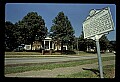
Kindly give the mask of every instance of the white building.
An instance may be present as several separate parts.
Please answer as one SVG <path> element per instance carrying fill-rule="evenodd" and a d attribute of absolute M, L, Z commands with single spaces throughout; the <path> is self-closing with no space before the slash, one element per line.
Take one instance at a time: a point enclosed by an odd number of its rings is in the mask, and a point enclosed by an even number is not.
<path fill-rule="evenodd" d="M 32 46 L 32 50 L 36 50 L 43 49 L 48 50 L 52 49 L 56 51 L 57 50 L 61 50 L 61 44 L 59 44 L 61 43 L 57 44 L 51 40 L 53 39 L 49 37 L 46 37 L 42 42 L 36 41 L 34 41 Z M 24 49 L 27 50 L 31 50 L 31 45 L 25 45 Z M 65 50 L 69 50 L 67 48 L 67 45 L 63 45 L 63 47 Z"/>
<path fill-rule="evenodd" d="M 61 50 L 61 45 L 59 44 L 54 44 L 56 43 L 52 41 L 52 38 L 48 37 L 46 37 L 44 41 L 43 39 L 43 44 L 45 45 L 41 46 L 46 50 L 51 50 L 49 49 L 57 50 Z M 67 50 L 67 46 L 65 45 L 63 45 L 63 49 L 64 47 L 66 51 Z"/>

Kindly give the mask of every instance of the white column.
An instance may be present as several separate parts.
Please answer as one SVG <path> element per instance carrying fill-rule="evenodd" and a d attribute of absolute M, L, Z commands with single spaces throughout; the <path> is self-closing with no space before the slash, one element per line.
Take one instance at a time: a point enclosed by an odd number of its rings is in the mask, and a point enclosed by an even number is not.
<path fill-rule="evenodd" d="M 50 40 L 49 42 L 49 51 L 50 49 Z"/>
<path fill-rule="evenodd" d="M 66 45 L 66 49 L 67 51 L 67 47 Z"/>
<path fill-rule="evenodd" d="M 44 50 L 45 48 L 45 39 L 44 41 Z"/>

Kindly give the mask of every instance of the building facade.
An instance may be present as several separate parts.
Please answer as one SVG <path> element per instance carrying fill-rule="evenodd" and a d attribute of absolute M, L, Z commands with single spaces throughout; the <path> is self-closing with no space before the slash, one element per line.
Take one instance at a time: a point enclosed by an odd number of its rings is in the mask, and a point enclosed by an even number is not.
<path fill-rule="evenodd" d="M 52 39 L 53 38 L 47 37 L 42 41 L 41 42 L 36 40 L 37 41 L 34 41 L 32 46 L 32 50 L 41 50 L 39 49 L 50 50 L 51 49 L 55 51 L 60 50 L 61 50 L 61 44 L 59 43 L 60 44 L 56 44 L 56 42 L 53 42 Z M 24 49 L 27 50 L 31 50 L 31 45 L 25 45 Z M 66 50 L 68 50 L 67 45 L 63 45 L 63 48 Z"/>

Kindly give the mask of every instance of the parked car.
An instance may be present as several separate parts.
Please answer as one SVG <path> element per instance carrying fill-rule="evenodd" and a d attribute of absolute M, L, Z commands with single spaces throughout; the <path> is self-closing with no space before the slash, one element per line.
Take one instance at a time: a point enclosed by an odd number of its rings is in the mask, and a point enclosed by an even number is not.
<path fill-rule="evenodd" d="M 17 48 L 12 51 L 18 52 L 20 51 L 24 51 L 24 50 L 23 46 L 18 46 Z"/>

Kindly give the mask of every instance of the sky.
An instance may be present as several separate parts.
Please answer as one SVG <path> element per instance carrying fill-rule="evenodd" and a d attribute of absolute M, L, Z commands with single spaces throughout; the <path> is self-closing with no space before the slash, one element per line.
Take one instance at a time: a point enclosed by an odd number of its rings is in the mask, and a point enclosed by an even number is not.
<path fill-rule="evenodd" d="M 44 18 L 45 24 L 45 25 L 48 29 L 48 31 L 49 31 L 53 23 L 52 22 L 53 19 L 57 16 L 59 12 L 63 11 L 65 16 L 67 16 L 69 21 L 70 21 L 73 28 L 75 32 L 75 36 L 78 37 L 81 35 L 82 31 L 83 22 L 84 22 L 87 16 L 88 16 L 91 9 L 101 9 L 107 7 L 111 8 L 110 9 L 110 10 L 112 17 L 114 25 L 114 31 L 109 32 L 109 34 L 107 36 L 108 39 L 111 40 L 116 40 L 116 5 L 114 4 L 87 4 L 83 3 L 85 4 L 77 3 L 6 3 L 5 8 L 5 21 L 9 21 L 13 23 L 13 24 L 19 21 L 20 19 L 21 21 L 23 17 L 27 15 L 27 13 L 32 12 L 37 12 L 38 14 L 38 15 L 42 16 L 43 20 Z"/>

